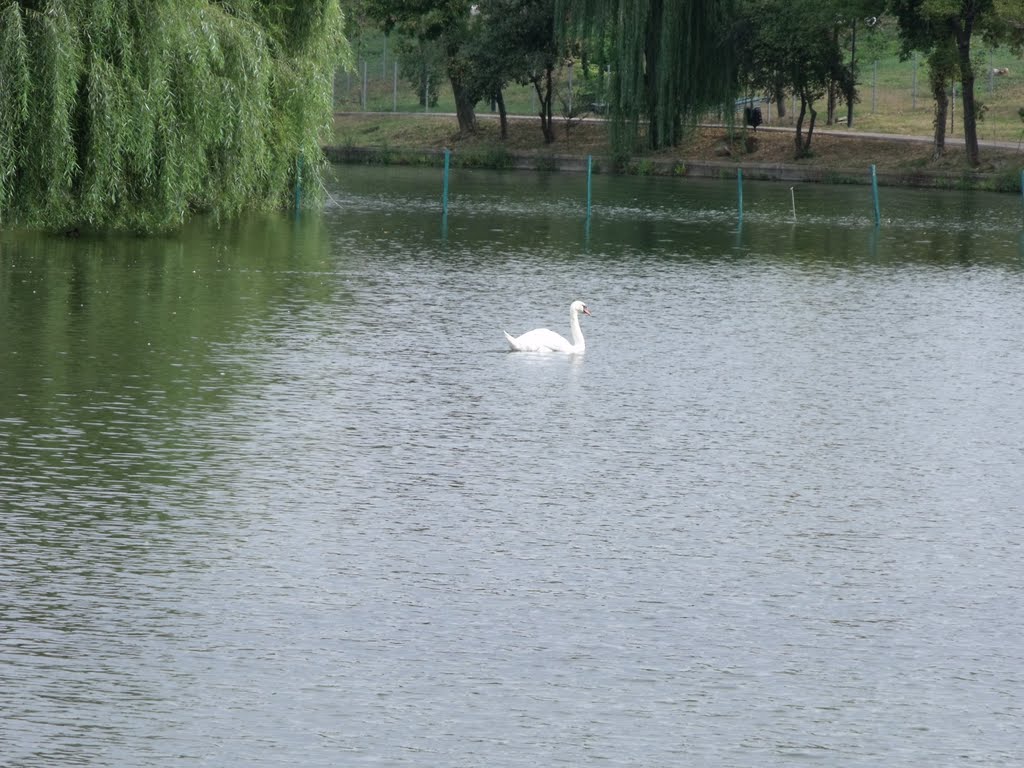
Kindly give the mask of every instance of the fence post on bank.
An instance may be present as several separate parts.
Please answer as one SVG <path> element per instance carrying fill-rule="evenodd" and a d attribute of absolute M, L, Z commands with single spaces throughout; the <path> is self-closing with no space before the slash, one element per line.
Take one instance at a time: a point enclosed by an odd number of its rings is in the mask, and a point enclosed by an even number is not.
<path fill-rule="evenodd" d="M 573 115 L 573 80 L 574 62 L 570 62 L 568 65 L 568 110 L 570 117 Z"/>
<path fill-rule="evenodd" d="M 872 78 L 872 101 L 871 114 L 874 115 L 876 110 L 877 100 L 877 69 L 878 61 L 876 58 L 873 63 Z"/>
<path fill-rule="evenodd" d="M 917 52 L 915 51 L 913 55 L 913 64 L 912 87 L 912 110 L 916 110 L 917 75 L 918 61 Z"/>

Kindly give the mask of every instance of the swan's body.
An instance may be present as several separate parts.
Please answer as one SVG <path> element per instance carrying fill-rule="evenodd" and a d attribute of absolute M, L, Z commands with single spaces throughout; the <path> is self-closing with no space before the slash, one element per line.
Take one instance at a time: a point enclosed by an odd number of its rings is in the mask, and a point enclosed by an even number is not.
<path fill-rule="evenodd" d="M 590 316 L 592 315 L 584 302 L 577 300 L 570 305 L 570 324 L 572 338 L 571 342 L 559 334 L 546 328 L 538 328 L 514 338 L 505 331 L 505 336 L 512 351 L 531 352 L 557 352 L 573 354 L 579 354 L 585 352 L 585 341 L 581 330 L 579 318 L 580 313 Z"/>

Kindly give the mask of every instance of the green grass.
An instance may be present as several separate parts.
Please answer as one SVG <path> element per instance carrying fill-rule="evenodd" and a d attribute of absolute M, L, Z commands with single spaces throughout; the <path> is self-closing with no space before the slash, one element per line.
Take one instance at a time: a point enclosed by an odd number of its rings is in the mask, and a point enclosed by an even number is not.
<path fill-rule="evenodd" d="M 859 100 L 854 109 L 854 131 L 906 134 L 929 136 L 933 131 L 934 108 L 928 86 L 927 67 L 923 59 L 900 61 L 891 22 L 887 20 L 887 29 L 858 36 Z M 437 105 L 425 110 L 411 85 L 399 76 L 395 87 L 393 53 L 379 33 L 367 32 L 355 43 L 356 72 L 338 74 L 335 79 L 335 110 L 340 111 L 450 113 L 456 108 L 446 81 L 442 84 Z M 1024 135 L 1024 125 L 1017 111 L 1024 106 L 1024 60 L 1005 49 L 987 50 L 978 38 L 976 42 L 976 98 L 988 108 L 978 126 L 980 139 L 1016 142 Z M 506 90 L 504 96 L 509 114 L 536 115 L 537 101 L 532 87 L 512 84 Z M 577 66 L 573 80 L 573 102 L 576 110 L 600 98 L 601 86 L 598 77 L 585 78 Z M 555 115 L 562 116 L 568 105 L 569 73 L 564 69 L 557 73 Z M 961 99 L 958 91 L 948 135 L 955 137 L 962 135 Z M 991 67 L 1008 67 L 1010 71 L 1006 76 L 990 76 Z M 818 103 L 819 127 L 825 128 L 825 103 Z M 781 124 L 793 125 L 791 100 L 786 106 L 789 113 Z M 366 75 L 365 111 L 362 91 L 364 62 Z M 845 128 L 845 109 L 840 108 L 840 126 Z M 489 111 L 488 104 L 477 105 L 479 114 Z"/>

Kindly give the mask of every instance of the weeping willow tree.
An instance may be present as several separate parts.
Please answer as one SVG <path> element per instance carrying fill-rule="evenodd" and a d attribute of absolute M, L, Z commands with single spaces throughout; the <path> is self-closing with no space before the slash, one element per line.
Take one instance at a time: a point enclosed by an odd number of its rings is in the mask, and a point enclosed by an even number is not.
<path fill-rule="evenodd" d="M 682 139 L 685 126 L 693 124 L 700 114 L 728 103 L 730 115 L 737 88 L 731 45 L 734 0 L 556 0 L 559 34 L 565 41 L 578 41 L 593 58 L 606 61 L 611 67 L 611 111 L 614 118 L 612 137 L 618 150 L 631 150 L 640 139 L 649 149 L 673 146 Z"/>
<path fill-rule="evenodd" d="M 192 211 L 208 211 L 228 217 L 248 208 L 290 205 L 298 178 L 314 201 L 320 193 L 319 174 L 324 159 L 319 142 L 331 116 L 333 71 L 351 55 L 343 35 L 339 0 L 233 0 L 227 3 L 204 0 L 0 0 L 0 214 L 3 222 L 61 230 L 72 228 L 159 231 L 179 226 Z"/>

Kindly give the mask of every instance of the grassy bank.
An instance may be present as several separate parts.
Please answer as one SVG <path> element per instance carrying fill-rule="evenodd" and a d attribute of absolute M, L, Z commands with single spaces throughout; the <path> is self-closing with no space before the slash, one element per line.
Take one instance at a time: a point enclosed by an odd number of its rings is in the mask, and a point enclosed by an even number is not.
<path fill-rule="evenodd" d="M 459 138 L 454 117 L 440 115 L 339 113 L 335 118 L 332 159 L 354 162 L 437 164 L 444 148 L 452 149 L 454 163 L 466 167 L 551 169 L 583 167 L 580 159 L 592 154 L 598 171 L 645 174 L 700 175 L 734 175 L 737 167 L 769 179 L 773 168 L 778 178 L 857 183 L 868 181 L 867 170 L 875 164 L 882 183 L 1020 192 L 1020 172 L 1024 165 L 1024 149 L 1011 142 L 983 146 L 981 168 L 969 169 L 962 146 L 950 143 L 943 158 L 934 161 L 928 138 L 878 137 L 859 131 L 817 129 L 811 157 L 794 161 L 792 127 L 740 131 L 719 127 L 699 127 L 687 141 L 672 150 L 630 157 L 623 162 L 613 160 L 605 125 L 598 121 L 560 122 L 555 144 L 544 145 L 537 119 L 512 119 L 508 139 L 500 140 L 498 121 L 489 115 L 481 115 L 479 133 L 473 137 Z"/>

